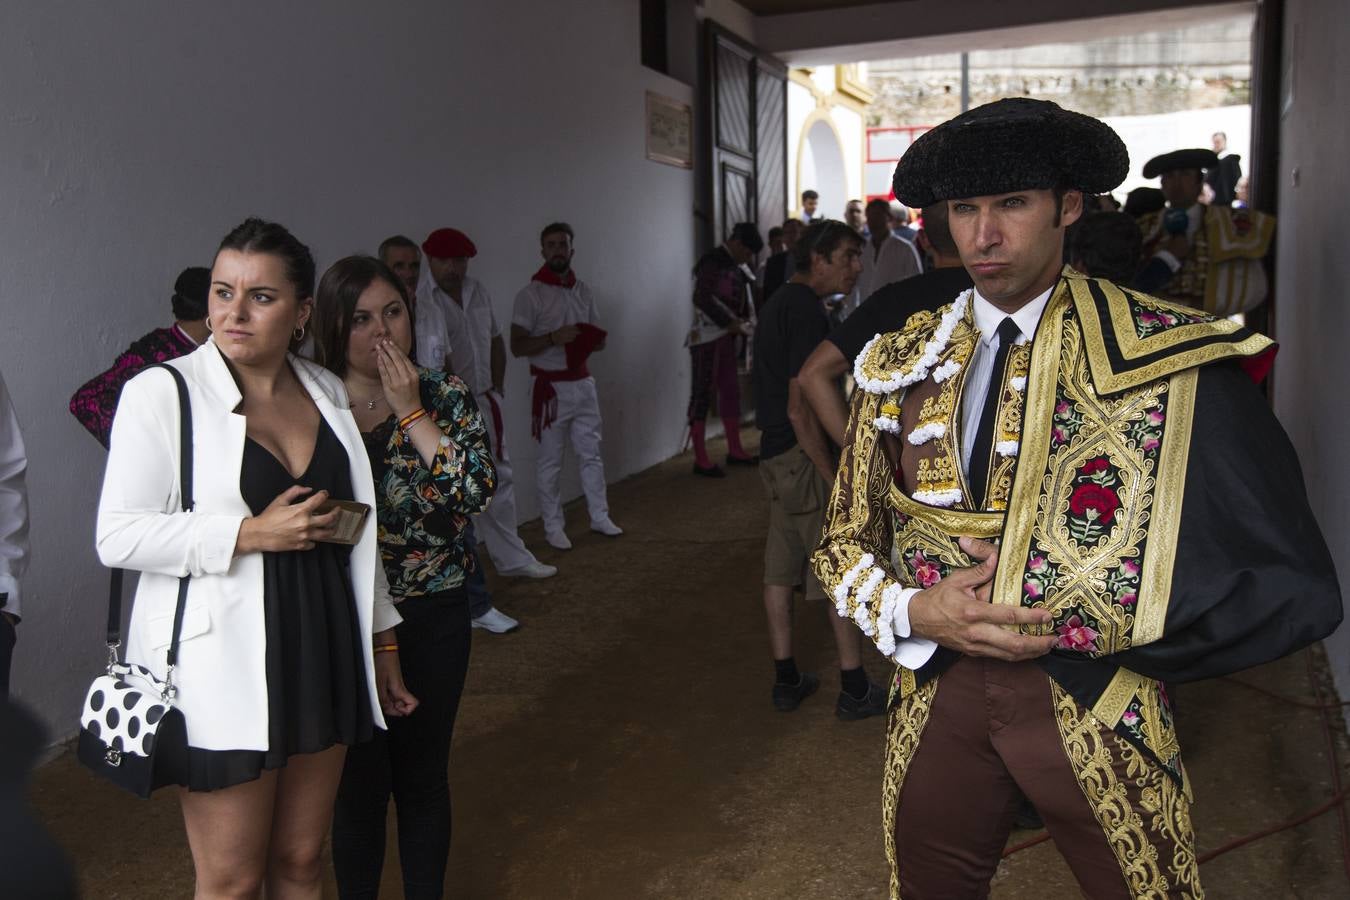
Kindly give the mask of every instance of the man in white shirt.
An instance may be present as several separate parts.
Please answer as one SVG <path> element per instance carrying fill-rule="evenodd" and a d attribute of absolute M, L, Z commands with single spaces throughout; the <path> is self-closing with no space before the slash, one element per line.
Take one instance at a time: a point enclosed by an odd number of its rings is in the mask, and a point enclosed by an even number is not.
<path fill-rule="evenodd" d="M 610 519 L 603 462 L 600 451 L 602 425 L 595 382 L 585 363 L 590 354 L 604 348 L 605 332 L 599 328 L 593 293 L 572 271 L 573 229 L 564 222 L 547 225 L 540 236 L 543 265 L 515 298 L 510 339 L 511 354 L 529 359 L 534 382 L 532 393 L 532 434 L 540 444 L 537 466 L 537 495 L 548 544 L 560 550 L 570 549 L 558 486 L 565 444 L 569 440 L 578 460 L 592 531 L 614 538 L 624 532 Z"/>
<path fill-rule="evenodd" d="M 546 578 L 557 573 L 556 567 L 539 562 L 519 538 L 512 465 L 504 442 L 503 395 L 506 356 L 503 338 L 487 290 L 480 281 L 468 275 L 469 260 L 476 255 L 476 247 L 466 234 L 450 227 L 433 231 L 423 244 L 428 272 L 419 282 L 419 308 L 435 309 L 436 318 L 428 317 L 428 333 L 443 321 L 444 331 L 423 336 L 419 321 L 419 345 L 425 340 L 429 356 L 439 353 L 439 339 L 445 338 L 451 370 L 465 382 L 474 395 L 488 427 L 488 441 L 497 475 L 497 488 L 486 510 L 474 517 L 475 528 L 500 575 Z"/>
<path fill-rule="evenodd" d="M 804 224 L 808 225 L 822 217 L 818 214 L 819 194 L 814 190 L 808 189 L 801 192 L 801 211 L 798 219 Z"/>
<path fill-rule="evenodd" d="M 7 696 L 12 656 L 16 640 L 16 628 L 21 616 L 21 580 L 26 573 L 29 557 L 27 488 L 25 480 L 26 468 L 26 453 L 17 418 L 2 375 L 0 375 L 0 697 Z"/>
<path fill-rule="evenodd" d="M 881 198 L 875 198 L 866 205 L 864 213 L 868 228 L 868 235 L 862 251 L 862 274 L 845 303 L 845 318 L 873 293 L 886 285 L 907 279 L 922 272 L 922 264 L 914 245 L 894 235 L 891 229 L 891 213 L 889 201 Z"/>
<path fill-rule="evenodd" d="M 866 238 L 869 234 L 868 225 L 865 219 L 863 201 L 853 198 L 846 203 L 843 220 L 847 225 Z"/>

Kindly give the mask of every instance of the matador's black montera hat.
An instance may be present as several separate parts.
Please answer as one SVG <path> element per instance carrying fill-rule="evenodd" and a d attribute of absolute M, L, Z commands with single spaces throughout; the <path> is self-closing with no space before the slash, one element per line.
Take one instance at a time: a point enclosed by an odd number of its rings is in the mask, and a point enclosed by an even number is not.
<path fill-rule="evenodd" d="M 1128 174 L 1129 158 L 1123 141 L 1107 124 L 1093 117 L 1065 110 L 1053 102 L 1023 98 L 1009 98 L 982 105 L 951 119 L 919 137 L 906 151 L 893 176 L 895 197 L 910 207 L 923 207 L 942 200 L 1010 193 L 1023 190 L 1067 188 L 1095 194 L 1108 192 L 1118 186 Z"/>
<path fill-rule="evenodd" d="M 1143 167 L 1143 176 L 1149 179 L 1158 177 L 1168 171 L 1208 169 L 1218 166 L 1219 156 L 1211 149 L 1195 148 L 1174 151 L 1151 158 Z"/>

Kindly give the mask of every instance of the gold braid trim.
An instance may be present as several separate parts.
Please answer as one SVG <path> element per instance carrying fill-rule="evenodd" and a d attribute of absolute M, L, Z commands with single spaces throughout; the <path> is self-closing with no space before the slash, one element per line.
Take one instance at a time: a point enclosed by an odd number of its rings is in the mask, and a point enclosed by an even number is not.
<path fill-rule="evenodd" d="M 1143 788 L 1140 798 L 1140 806 L 1150 817 L 1150 830 L 1172 845 L 1172 859 L 1168 866 L 1171 882 L 1181 897 L 1202 900 L 1204 893 L 1199 881 L 1189 797 L 1176 784 L 1175 780 L 1166 776 L 1148 778 L 1149 784 Z M 1149 764 L 1147 758 L 1128 742 L 1117 736 L 1112 735 L 1132 770 L 1136 765 L 1156 775 L 1158 767 Z"/>
<path fill-rule="evenodd" d="M 826 510 L 822 539 L 809 561 L 826 595 L 835 603 L 835 611 L 854 621 L 885 656 L 894 653 L 893 644 L 887 640 L 888 650 L 879 646 L 884 636 L 893 640 L 889 624 L 880 620 L 886 589 L 900 582 L 891 566 L 890 554 L 893 543 L 891 516 L 885 499 L 893 477 L 881 442 L 883 435 L 872 424 L 889 396 L 855 391 L 845 446 Z M 865 554 L 871 554 L 874 562 L 866 569 L 855 572 L 853 582 L 846 588 L 841 609 L 836 593 Z M 859 622 L 860 592 L 875 570 L 883 575 L 868 597 Z"/>
<path fill-rule="evenodd" d="M 895 828 L 899 799 L 908 767 L 914 756 L 931 713 L 939 679 L 935 678 L 913 691 L 904 693 L 899 702 L 893 704 L 889 715 L 886 754 L 883 776 L 882 804 L 884 847 L 890 873 L 890 900 L 900 900 L 898 856 L 895 841 Z"/>
<path fill-rule="evenodd" d="M 1166 773 L 1126 741 L 1104 729 L 1088 712 L 1081 710 L 1071 696 L 1051 680 L 1056 719 L 1066 754 L 1083 792 L 1119 865 L 1131 895 L 1142 900 L 1204 900 L 1194 853 L 1194 838 L 1189 811 L 1189 801 Z M 1129 789 L 1116 775 L 1112 744 L 1126 768 L 1127 776 L 1140 795 L 1139 810 L 1131 802 Z M 1172 857 L 1164 874 L 1158 844 L 1172 847 Z"/>

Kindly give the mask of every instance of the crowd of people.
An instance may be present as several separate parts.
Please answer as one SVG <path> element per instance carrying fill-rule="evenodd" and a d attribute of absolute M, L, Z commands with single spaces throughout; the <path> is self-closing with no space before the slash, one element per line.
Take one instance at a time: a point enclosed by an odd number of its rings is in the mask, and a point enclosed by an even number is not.
<path fill-rule="evenodd" d="M 793 597 L 826 601 L 839 661 L 838 719 L 888 715 L 884 805 L 893 897 L 982 897 L 1014 819 L 1030 800 L 1086 892 L 1096 897 L 1202 896 L 1168 685 L 1262 663 L 1326 635 L 1342 616 L 1334 568 L 1307 504 L 1293 451 L 1258 388 L 1273 359 L 1273 344 L 1232 316 L 1260 306 L 1274 219 L 1235 203 L 1241 170 L 1214 149 L 1179 150 L 1150 160 L 1144 173 L 1161 179 L 1161 207 L 1123 212 L 1109 197 L 1127 171 L 1125 147 L 1107 124 L 1045 102 L 1015 98 L 976 108 L 918 138 L 897 166 L 891 200 L 849 201 L 843 222 L 820 216 L 814 191 L 765 241 L 754 223 L 739 223 L 694 268 L 689 425 L 696 476 L 726 477 L 707 451 L 706 419 L 715 397 L 731 466 L 758 467 L 768 506 L 763 586 L 777 711 L 796 711 L 822 683 L 794 658 Z M 451 838 L 449 751 L 475 629 L 504 634 L 519 626 L 487 593 L 483 557 L 504 577 L 553 577 L 520 538 L 502 414 L 507 351 L 529 360 L 538 501 L 548 545 L 571 549 L 558 487 L 566 444 L 577 458 L 591 531 L 621 536 L 609 515 L 596 384 L 586 363 L 607 344 L 593 292 L 573 271 L 574 230 L 558 221 L 540 231 L 541 266 L 516 295 L 505 337 L 486 287 L 468 273 L 478 248 L 464 231 L 438 227 L 419 244 L 400 234 L 319 274 L 310 249 L 281 224 L 249 218 L 223 237 L 209 266 L 184 269 L 171 294 L 172 325 L 144 336 L 72 397 L 69 410 L 109 452 L 96 529 L 101 561 L 139 574 L 125 658 L 175 685 L 185 728 L 156 745 L 155 785 L 177 786 L 200 896 L 318 896 L 321 846 L 329 832 L 341 897 L 378 896 L 392 798 L 405 897 L 441 897 Z M 0 381 L 0 678 L 7 679 L 27 555 L 23 443 Z M 758 454 L 741 443 L 741 370 L 753 384 Z M 183 512 L 179 434 L 190 413 L 194 508 Z M 871 681 L 863 663 L 868 643 L 896 666 L 886 685 Z"/>
<path fill-rule="evenodd" d="M 173 284 L 171 324 L 145 335 L 74 393 L 69 411 L 109 452 L 97 523 L 97 551 L 106 565 L 139 573 L 124 658 L 173 688 L 185 728 L 156 735 L 153 787 L 177 785 L 200 896 L 318 896 L 320 850 L 331 829 L 339 893 L 344 897 L 378 896 L 389 802 L 394 801 L 405 896 L 441 897 L 451 837 L 449 752 L 474 629 L 505 634 L 519 623 L 494 607 L 483 576 L 482 546 L 501 577 L 549 578 L 558 570 L 537 560 L 520 538 L 502 408 L 506 344 L 485 287 L 467 273 L 477 248 L 461 230 L 437 228 L 419 245 L 401 235 L 384 240 L 375 255 L 341 258 L 321 276 L 305 243 L 279 224 L 250 218 L 224 236 L 209 267 L 187 267 Z M 570 442 L 581 468 L 592 530 L 612 538 L 623 533 L 608 514 L 597 391 L 586 360 L 606 344 L 593 295 L 572 269 L 574 232 L 558 221 L 540 233 L 541 267 L 514 298 L 509 351 L 531 362 L 533 435 L 539 443 L 538 499 L 552 548 L 569 549 L 558 486 L 564 447 Z M 24 449 L 11 405 L 0 381 L 0 673 L 6 690 L 28 552 Z M 180 480 L 179 421 L 188 431 L 192 457 Z M 187 399 L 180 397 L 165 363 L 183 377 Z M 179 510 L 185 490 L 196 505 Z"/>

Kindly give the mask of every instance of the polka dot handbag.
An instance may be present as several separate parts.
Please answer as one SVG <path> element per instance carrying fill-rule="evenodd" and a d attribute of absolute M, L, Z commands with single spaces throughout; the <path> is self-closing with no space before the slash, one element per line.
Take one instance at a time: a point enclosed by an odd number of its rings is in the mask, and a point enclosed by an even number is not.
<path fill-rule="evenodd" d="M 144 666 L 119 661 L 118 652 L 121 646 L 121 614 L 122 572 L 115 569 L 111 575 L 107 632 L 108 662 L 105 673 L 94 679 L 86 695 L 80 722 L 77 755 L 81 763 L 109 781 L 144 798 L 163 780 L 156 777 L 155 757 L 157 747 L 169 739 L 185 746 L 186 736 L 182 712 L 175 708 L 176 690 L 173 681 L 189 579 L 186 575 L 180 580 L 165 677 L 160 679 Z M 192 509 L 192 434 L 190 405 L 184 378 L 176 369 L 162 364 L 154 367 L 167 369 L 177 381 L 180 409 L 180 493 L 184 512 Z"/>

